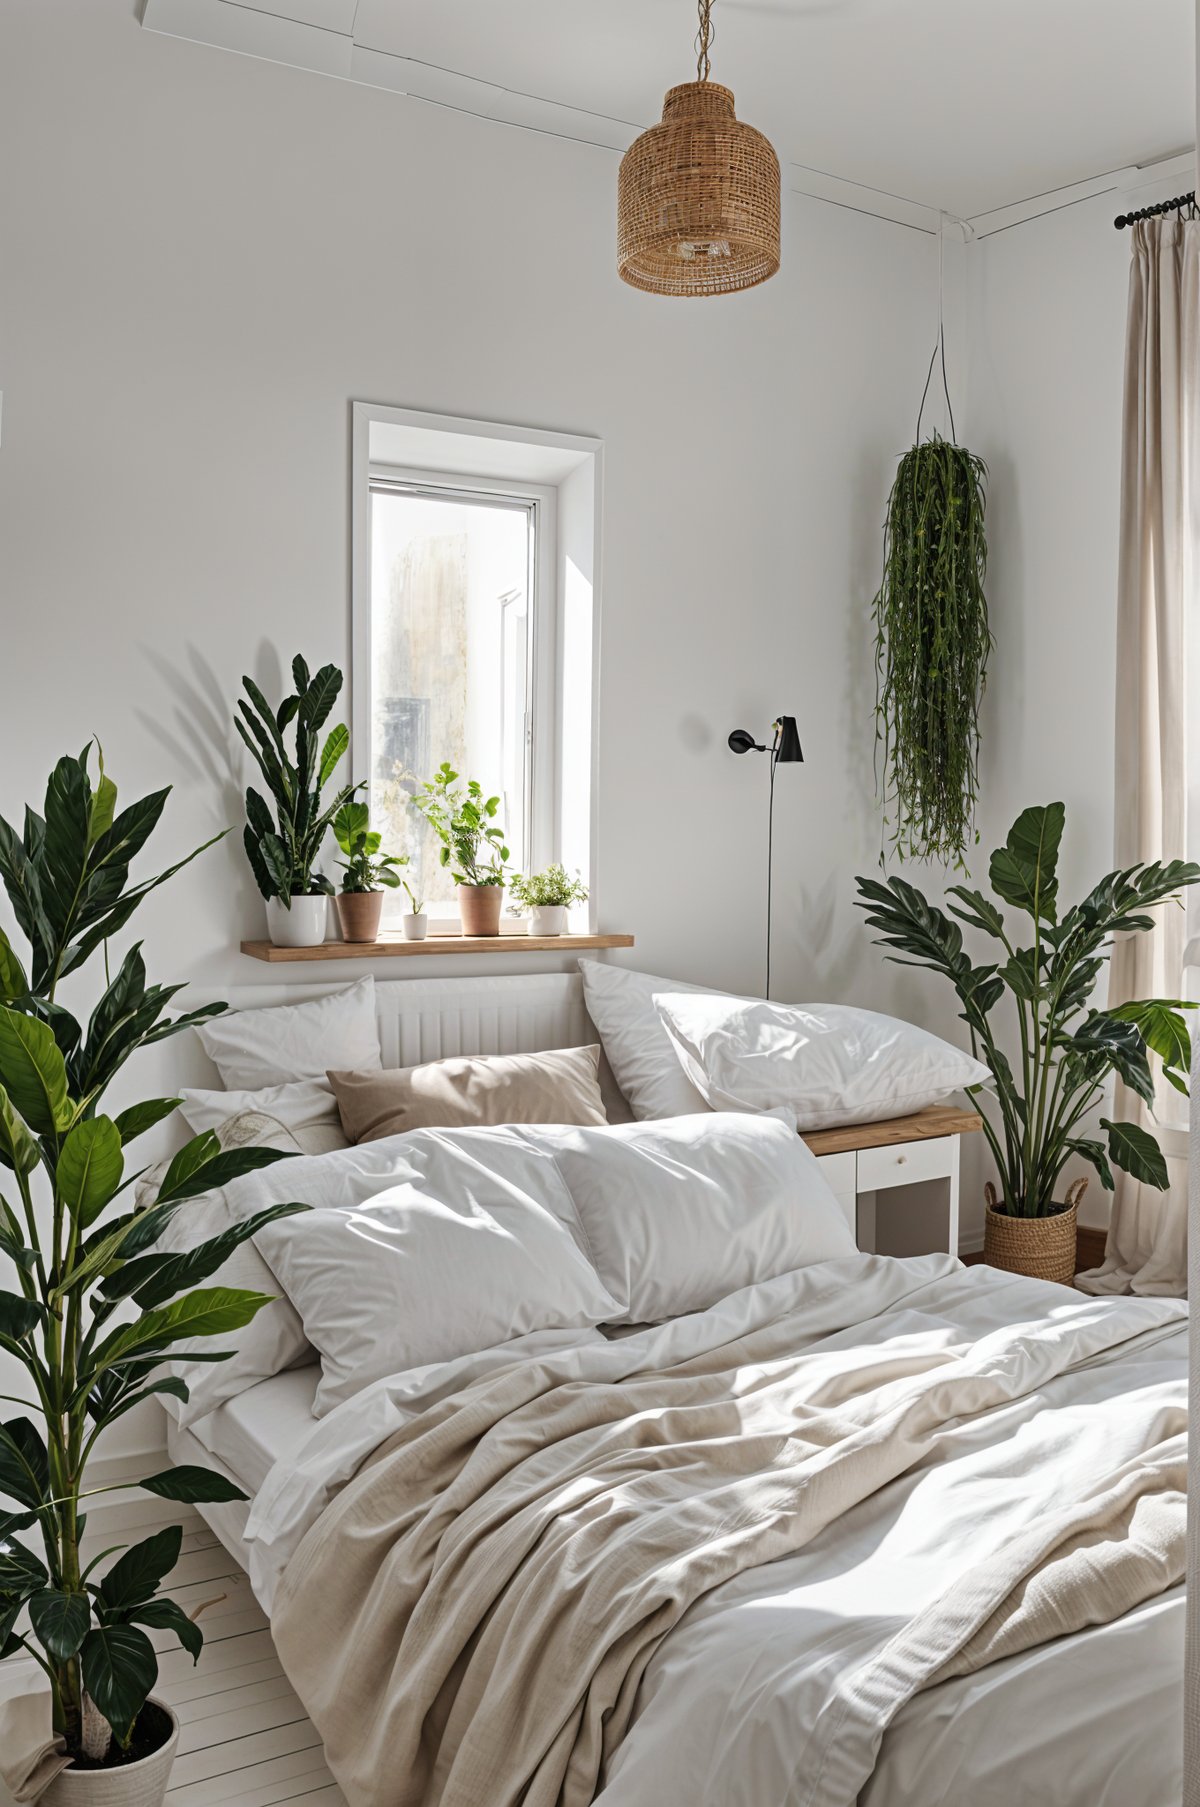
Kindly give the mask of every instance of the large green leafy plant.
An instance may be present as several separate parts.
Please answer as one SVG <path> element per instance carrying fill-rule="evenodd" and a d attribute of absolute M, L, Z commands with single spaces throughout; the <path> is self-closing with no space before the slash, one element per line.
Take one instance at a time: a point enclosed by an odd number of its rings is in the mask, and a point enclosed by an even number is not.
<path fill-rule="evenodd" d="M 974 813 L 978 784 L 979 714 L 991 644 L 984 585 L 987 553 L 984 520 L 985 465 L 978 457 L 936 435 L 914 446 L 901 460 L 886 513 L 884 574 L 874 604 L 877 669 L 877 738 L 884 766 L 880 775 L 888 832 L 900 858 L 935 859 L 961 868 L 975 836 Z"/>
<path fill-rule="evenodd" d="M 244 845 L 259 890 L 268 901 L 277 899 L 290 909 L 292 897 L 334 892 L 331 880 L 315 869 L 327 831 L 339 811 L 363 788 L 363 783 L 343 786 L 326 806 L 323 802 L 323 790 L 350 746 L 347 726 L 339 722 L 321 740 L 321 732 L 341 691 L 344 675 L 332 664 L 324 666 L 312 677 L 304 660 L 298 654 L 291 664 L 295 690 L 273 711 L 259 687 L 246 675 L 242 680 L 246 698 L 238 700 L 237 730 L 259 768 L 275 808 L 253 787 L 247 788 Z M 285 736 L 291 729 L 295 753 L 289 752 Z"/>
<path fill-rule="evenodd" d="M 455 885 L 482 887 L 503 886 L 506 866 L 510 856 L 503 829 L 498 825 L 499 797 L 486 797 L 478 781 L 469 779 L 464 790 L 459 783 L 459 775 L 444 761 L 432 781 L 425 783 L 412 798 L 412 804 L 428 822 L 440 841 L 439 858 L 442 868 L 449 868 Z"/>
<path fill-rule="evenodd" d="M 945 913 L 904 880 L 858 879 L 859 905 L 893 960 L 942 973 L 955 988 L 975 1053 L 991 1070 L 997 1121 L 984 1120 L 984 1129 L 999 1171 L 1005 1213 L 1033 1218 L 1054 1212 L 1056 1182 L 1073 1154 L 1087 1161 L 1111 1190 L 1114 1165 L 1155 1188 L 1166 1189 L 1170 1180 L 1156 1138 L 1140 1125 L 1101 1118 L 1104 1141 L 1089 1133 L 1085 1121 L 1098 1105 L 1113 1072 L 1148 1105 L 1154 1100 L 1153 1054 L 1168 1082 L 1186 1094 L 1191 1042 L 1182 999 L 1149 999 L 1100 1010 L 1089 1003 L 1116 933 L 1147 933 L 1156 923 L 1149 911 L 1200 880 L 1200 866 L 1179 861 L 1138 865 L 1106 875 L 1080 903 L 1061 909 L 1056 868 L 1066 818 L 1063 804 L 1024 810 L 989 865 L 990 884 L 998 899 L 1028 920 L 1025 944 L 994 901 L 975 889 L 952 885 Z M 991 962 L 976 965 L 965 950 L 960 922 L 988 936 L 1001 950 Z M 1018 1051 L 1014 1066 L 999 1043 L 996 1011 L 1006 998 L 1012 1002 Z"/>
<path fill-rule="evenodd" d="M 335 839 L 345 858 L 337 862 L 344 874 L 341 886 L 342 893 L 355 894 L 370 893 L 382 887 L 396 889 L 403 883 L 396 869 L 408 865 L 408 856 L 381 854 L 382 834 L 370 828 L 370 810 L 366 803 L 354 801 L 343 804 L 332 823 Z"/>
<path fill-rule="evenodd" d="M 160 819 L 169 792 L 161 789 L 118 812 L 116 788 L 101 766 L 93 787 L 87 750 L 59 760 L 48 781 L 42 815 L 27 807 L 21 833 L 0 817 L 0 877 L 29 952 L 23 960 L 0 930 L 0 1253 L 12 1271 L 12 1290 L 0 1290 L 0 1347 L 21 1366 L 30 1397 L 3 1396 L 22 1409 L 0 1424 L 0 1492 L 12 1509 L 0 1512 L 0 1657 L 27 1652 L 42 1666 L 52 1692 L 54 1726 L 75 1756 L 86 1752 L 99 1760 L 109 1753 L 110 1734 L 126 1748 L 158 1671 L 149 1630 L 172 1632 L 195 1658 L 203 1641 L 200 1629 L 158 1587 L 178 1559 L 181 1531 L 173 1527 L 126 1549 L 104 1574 L 81 1560 L 87 1461 L 103 1430 L 152 1394 L 188 1398 L 187 1384 L 162 1370 L 179 1340 L 234 1333 L 269 1302 L 268 1295 L 200 1285 L 258 1225 L 303 1207 L 279 1205 L 184 1253 L 159 1252 L 154 1244 L 174 1215 L 198 1194 L 281 1157 L 268 1149 L 221 1151 L 213 1132 L 191 1139 L 170 1162 L 156 1196 L 130 1208 L 119 1203 L 139 1174 L 126 1171 L 130 1145 L 173 1112 L 179 1099 L 153 1098 L 106 1115 L 103 1095 L 132 1054 L 224 1009 L 220 1003 L 170 1017 L 163 1013 L 182 986 L 148 984 L 139 943 L 110 974 L 108 945 L 145 898 L 189 860 L 140 882 L 130 882 L 130 866 Z M 198 1467 L 179 1467 L 150 1475 L 135 1485 L 168 1500 L 215 1501 L 244 1497 L 221 1476 Z M 57 996 L 61 981 L 103 948 L 104 988 L 86 1023 L 72 1015 Z"/>

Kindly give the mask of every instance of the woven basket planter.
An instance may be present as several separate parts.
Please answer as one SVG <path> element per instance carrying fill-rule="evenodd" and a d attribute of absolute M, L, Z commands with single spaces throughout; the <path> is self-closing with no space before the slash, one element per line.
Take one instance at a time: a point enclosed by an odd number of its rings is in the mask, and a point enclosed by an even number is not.
<path fill-rule="evenodd" d="M 1052 1215 L 1026 1218 L 1010 1216 L 996 1208 L 996 1195 L 990 1183 L 985 1186 L 986 1204 L 984 1258 L 987 1265 L 1006 1271 L 1069 1286 L 1073 1285 L 1076 1261 L 1076 1231 L 1077 1209 L 1088 1182 L 1083 1177 L 1069 1188 L 1065 1202 L 1055 1205 Z"/>

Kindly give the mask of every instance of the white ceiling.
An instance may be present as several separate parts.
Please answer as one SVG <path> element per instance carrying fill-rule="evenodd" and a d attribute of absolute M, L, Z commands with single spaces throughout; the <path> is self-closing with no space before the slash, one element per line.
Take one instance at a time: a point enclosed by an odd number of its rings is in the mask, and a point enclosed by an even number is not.
<path fill-rule="evenodd" d="M 712 74 L 735 90 L 740 115 L 769 133 L 784 161 L 969 218 L 1106 172 L 1159 160 L 1192 145 L 1195 138 L 1194 0 L 807 0 L 716 0 Z M 513 118 L 620 147 L 658 116 L 665 87 L 694 76 L 695 0 L 253 0 L 147 0 L 145 24 L 254 50 L 269 24 L 283 47 L 258 51 L 367 80 Z M 199 22 L 224 19 L 222 34 Z"/>

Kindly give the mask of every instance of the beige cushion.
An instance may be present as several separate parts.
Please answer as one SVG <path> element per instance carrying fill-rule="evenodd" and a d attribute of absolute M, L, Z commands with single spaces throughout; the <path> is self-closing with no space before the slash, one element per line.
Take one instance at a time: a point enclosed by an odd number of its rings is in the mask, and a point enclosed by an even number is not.
<path fill-rule="evenodd" d="M 598 1080 L 600 1046 L 512 1055 L 453 1057 L 406 1069 L 328 1073 L 346 1134 L 355 1144 L 424 1128 L 466 1128 L 520 1124 L 605 1125 L 606 1120 Z"/>

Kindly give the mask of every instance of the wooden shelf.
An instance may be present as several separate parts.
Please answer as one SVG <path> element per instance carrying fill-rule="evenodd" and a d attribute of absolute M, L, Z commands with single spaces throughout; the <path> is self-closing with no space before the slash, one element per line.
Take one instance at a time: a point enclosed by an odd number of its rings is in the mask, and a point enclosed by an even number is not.
<path fill-rule="evenodd" d="M 802 1132 L 802 1138 L 815 1155 L 824 1155 L 863 1150 L 980 1131 L 983 1122 L 977 1113 L 952 1106 L 932 1106 L 921 1112 L 894 1119 L 859 1124 L 812 1132 Z"/>
<path fill-rule="evenodd" d="M 408 941 L 395 934 L 367 944 L 328 940 L 316 946 L 296 948 L 281 947 L 265 940 L 244 940 L 240 945 L 242 954 L 267 963 L 284 963 L 440 956 L 515 954 L 534 952 L 571 953 L 575 951 L 633 947 L 634 936 L 626 934 L 575 935 L 540 937 L 526 934 L 472 937 L 450 934 L 434 934 L 421 941 Z"/>

